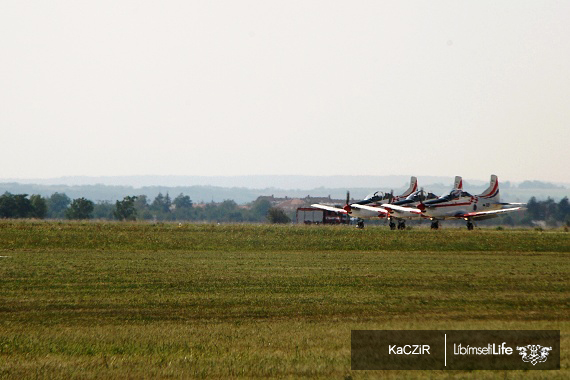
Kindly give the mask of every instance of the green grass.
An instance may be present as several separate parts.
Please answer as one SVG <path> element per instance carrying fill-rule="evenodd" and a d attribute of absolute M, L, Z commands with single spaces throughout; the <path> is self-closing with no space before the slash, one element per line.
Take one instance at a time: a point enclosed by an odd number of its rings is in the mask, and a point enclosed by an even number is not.
<path fill-rule="evenodd" d="M 369 228 L 362 231 L 347 227 L 220 225 L 186 225 L 166 224 L 21 222 L 1 221 L 0 226 L 0 256 L 0 281 L 0 378 L 297 378 L 301 377 L 322 378 L 433 377 L 486 378 L 502 377 L 543 378 L 542 371 L 516 372 L 350 371 L 350 329 L 562 329 L 562 371 L 548 374 L 556 378 L 568 378 L 570 312 L 570 234 L 561 231 L 507 230 L 503 231 L 462 229 L 391 231 L 385 228 Z"/>
<path fill-rule="evenodd" d="M 179 225 L 172 223 L 146 224 L 140 223 L 64 222 L 20 222 L 0 221 L 0 239 L 3 249 L 40 249 L 44 250 L 67 249 L 150 251 L 159 250 L 206 251 L 318 251 L 473 251 L 569 252 L 570 248 L 570 234 L 562 230 L 532 231 L 527 229 L 499 231 L 492 229 L 484 229 L 468 232 L 464 228 L 433 231 L 426 228 L 402 231 L 392 231 L 384 227 L 371 227 L 361 230 L 345 226 L 288 226 L 238 224 L 234 225 L 194 224 Z"/>

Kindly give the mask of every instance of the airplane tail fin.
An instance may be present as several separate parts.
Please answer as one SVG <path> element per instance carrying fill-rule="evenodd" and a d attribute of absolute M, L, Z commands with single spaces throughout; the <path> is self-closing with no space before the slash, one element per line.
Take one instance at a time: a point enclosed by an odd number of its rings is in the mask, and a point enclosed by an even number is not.
<path fill-rule="evenodd" d="M 410 185 L 408 189 L 400 196 L 400 198 L 404 198 L 408 196 L 414 192 L 417 191 L 418 187 L 417 178 L 418 177 L 412 176 L 410 180 Z"/>
<path fill-rule="evenodd" d="M 483 193 L 479 195 L 479 197 L 488 199 L 492 199 L 497 202 L 499 202 L 499 188 L 498 177 L 495 175 L 491 175 L 490 184 L 490 185 Z"/>
<path fill-rule="evenodd" d="M 454 185 L 453 189 L 456 190 L 463 190 L 463 186 L 462 177 L 460 176 L 456 176 L 455 178 Z"/>

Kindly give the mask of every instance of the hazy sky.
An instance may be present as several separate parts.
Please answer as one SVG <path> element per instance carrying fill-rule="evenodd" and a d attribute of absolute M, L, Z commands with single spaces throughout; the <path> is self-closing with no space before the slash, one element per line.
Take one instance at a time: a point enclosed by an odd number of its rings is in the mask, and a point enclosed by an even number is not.
<path fill-rule="evenodd" d="M 99 1 L 4 1 L 0 2 L 0 111 L 2 178 L 54 177 L 72 175 L 226 175 L 273 174 L 462 175 L 466 178 L 487 179 L 492 172 L 507 180 L 535 179 L 570 183 L 570 1 Z"/>

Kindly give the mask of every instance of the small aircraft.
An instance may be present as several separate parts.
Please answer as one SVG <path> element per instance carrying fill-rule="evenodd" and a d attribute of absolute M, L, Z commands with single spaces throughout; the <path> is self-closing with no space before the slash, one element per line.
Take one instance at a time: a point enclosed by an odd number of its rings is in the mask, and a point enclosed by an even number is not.
<path fill-rule="evenodd" d="M 421 210 L 417 209 L 417 206 L 426 200 L 430 200 L 438 198 L 435 194 L 431 193 L 424 195 L 423 189 L 420 190 L 417 190 L 410 194 L 404 199 L 393 201 L 395 202 L 384 203 L 380 203 L 380 208 L 363 204 L 354 204 L 353 207 L 359 208 L 364 210 L 387 213 L 388 214 L 383 216 L 389 218 L 389 225 L 392 230 L 396 229 L 396 225 L 393 220 L 399 221 L 397 227 L 400 231 L 406 228 L 405 224 L 406 220 L 417 220 L 422 219 L 423 216 Z M 454 190 L 462 190 L 463 186 L 462 177 L 456 175 L 454 183 Z"/>
<path fill-rule="evenodd" d="M 359 228 L 364 228 L 364 219 L 381 219 L 389 216 L 391 212 L 383 206 L 392 202 L 404 200 L 412 194 L 416 192 L 418 186 L 416 176 L 411 176 L 410 185 L 404 193 L 398 196 L 393 196 L 392 192 L 388 194 L 376 192 L 367 196 L 361 201 L 350 203 L 350 195 L 347 191 L 347 198 L 344 208 L 320 204 L 313 204 L 310 206 L 321 209 L 349 215 L 358 218 L 357 224 Z M 396 205 L 395 207 L 404 209 L 404 207 Z M 381 203 L 384 200 L 386 204 Z M 381 206 L 374 206 L 382 204 Z"/>
<path fill-rule="evenodd" d="M 439 229 L 439 220 L 452 219 L 464 219 L 467 223 L 468 231 L 474 228 L 473 221 L 487 219 L 499 216 L 499 214 L 520 210 L 526 205 L 523 203 L 500 203 L 498 176 L 491 175 L 490 185 L 482 194 L 474 196 L 462 190 L 462 180 L 458 185 L 456 180 L 455 188 L 448 194 L 433 200 L 429 200 L 425 202 L 420 202 L 415 210 L 421 211 L 422 217 L 429 218 L 432 222 L 431 229 Z M 514 207 L 503 207 L 505 206 L 516 206 Z"/>
<path fill-rule="evenodd" d="M 416 207 L 424 200 L 437 198 L 436 194 L 429 193 L 426 197 L 423 190 L 416 191 L 404 199 L 391 203 L 380 203 L 379 206 L 373 206 L 354 204 L 353 207 L 373 212 L 375 211 L 383 214 L 384 217 L 388 218 L 390 229 L 395 231 L 396 227 L 394 220 L 398 221 L 397 229 L 402 230 L 406 228 L 405 220 L 422 219 L 421 211 Z"/>

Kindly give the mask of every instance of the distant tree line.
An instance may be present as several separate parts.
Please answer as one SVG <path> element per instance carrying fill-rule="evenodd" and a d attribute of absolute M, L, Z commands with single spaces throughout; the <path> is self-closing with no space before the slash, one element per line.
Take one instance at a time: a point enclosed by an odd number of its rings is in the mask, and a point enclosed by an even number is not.
<path fill-rule="evenodd" d="M 154 221 L 198 221 L 221 222 L 258 222 L 287 223 L 291 221 L 290 217 L 281 209 L 273 207 L 269 200 L 261 198 L 242 207 L 232 200 L 226 200 L 220 203 L 210 203 L 196 207 L 189 196 L 181 193 L 173 199 L 168 195 L 160 193 L 151 201 L 144 195 L 126 197 L 114 203 L 106 201 L 96 203 L 84 198 L 70 199 L 66 194 L 57 192 L 46 198 L 39 195 L 13 194 L 7 192 L 0 196 L 0 218 L 72 219 L 70 220 L 99 219 L 129 221 L 141 220 Z M 544 201 L 539 201 L 533 196 L 527 203 L 527 209 L 520 213 L 510 213 L 492 221 L 493 224 L 502 224 L 514 226 L 530 226 L 540 223 L 550 226 L 570 225 L 570 203 L 567 196 L 556 202 L 550 198 Z"/>
<path fill-rule="evenodd" d="M 33 195 L 28 198 L 28 194 L 18 194 L 14 195 L 9 193 L 6 193 L 0 197 L 0 217 L 5 218 L 37 218 L 42 219 L 46 217 L 48 208 L 47 206 L 46 199 L 38 195 Z"/>
<path fill-rule="evenodd" d="M 526 206 L 526 210 L 519 212 L 508 213 L 498 218 L 488 220 L 489 224 L 513 226 L 541 226 L 543 225 L 552 227 L 561 226 L 565 226 L 570 227 L 570 206 L 568 197 L 563 198 L 557 203 L 553 199 L 549 198 L 543 201 L 538 201 L 535 197 L 531 197 Z"/>
<path fill-rule="evenodd" d="M 143 220 L 156 221 L 200 221 L 223 222 L 260 222 L 287 223 L 291 220 L 281 209 L 273 208 L 270 202 L 265 199 L 259 199 L 246 206 L 240 206 L 232 200 L 226 200 L 220 203 L 209 203 L 196 208 L 190 197 L 181 193 L 172 200 L 168 193 L 164 195 L 160 192 L 151 202 L 146 195 L 132 196 L 126 196 L 121 200 L 114 203 L 106 201 L 96 203 L 84 198 L 70 199 L 66 194 L 57 192 L 46 198 L 39 195 L 13 194 L 6 192 L 0 198 L 0 218 L 6 218 L 69 219 L 73 220 L 92 219 L 101 219 L 127 221 Z"/>
<path fill-rule="evenodd" d="M 553 199 L 549 198 L 544 201 L 537 201 L 535 197 L 532 197 L 527 204 L 527 209 L 524 217 L 522 221 L 525 224 L 530 224 L 535 221 L 543 221 L 550 226 L 556 226 L 562 224 L 570 227 L 570 205 L 568 197 L 563 197 L 557 204 Z"/>

